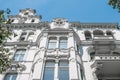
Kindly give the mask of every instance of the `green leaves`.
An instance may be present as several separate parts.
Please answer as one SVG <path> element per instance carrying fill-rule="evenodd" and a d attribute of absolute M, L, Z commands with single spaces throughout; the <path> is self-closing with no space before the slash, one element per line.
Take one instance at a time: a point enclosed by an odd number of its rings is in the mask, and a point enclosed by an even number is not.
<path fill-rule="evenodd" d="M 7 71 L 5 70 L 10 66 L 11 60 L 9 58 L 9 53 L 8 55 L 9 49 L 7 49 L 0 47 L 0 73 L 5 72 L 3 71 Z"/>
<path fill-rule="evenodd" d="M 11 63 L 10 57 L 9 59 L 10 54 L 9 53 L 9 49 L 3 47 L 2 45 L 4 44 L 5 40 L 9 38 L 10 40 L 10 35 L 11 37 L 12 33 L 9 28 L 2 27 L 1 24 L 2 23 L 6 21 L 5 18 L 4 14 L 6 13 L 9 14 L 10 12 L 10 11 L 8 8 L 6 11 L 2 10 L 0 10 L 0 73 L 4 72 L 5 70 L 6 72 L 6 68 L 7 70 Z"/>
<path fill-rule="evenodd" d="M 112 6 L 114 10 L 115 9 L 118 9 L 119 13 L 120 11 L 120 0 L 109 0 L 108 4 Z"/>

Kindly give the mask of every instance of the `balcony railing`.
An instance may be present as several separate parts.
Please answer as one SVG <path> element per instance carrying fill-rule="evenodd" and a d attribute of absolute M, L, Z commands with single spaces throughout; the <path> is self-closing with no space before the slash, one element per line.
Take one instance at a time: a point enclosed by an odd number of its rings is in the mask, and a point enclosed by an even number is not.
<path fill-rule="evenodd" d="M 94 36 L 94 40 L 112 40 L 115 39 L 111 36 L 101 36 L 97 35 L 99 36 Z"/>
<path fill-rule="evenodd" d="M 120 56 L 96 56 L 94 57 L 95 61 L 98 60 L 102 61 L 103 60 L 120 60 Z"/>

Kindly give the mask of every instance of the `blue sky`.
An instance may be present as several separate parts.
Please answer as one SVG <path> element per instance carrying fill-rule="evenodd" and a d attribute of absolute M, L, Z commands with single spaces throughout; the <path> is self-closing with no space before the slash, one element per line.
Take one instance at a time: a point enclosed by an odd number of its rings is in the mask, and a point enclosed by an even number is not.
<path fill-rule="evenodd" d="M 0 9 L 4 9 L 5 10 L 6 8 L 10 8 L 11 9 L 11 13 L 12 15 L 17 14 L 18 14 L 19 10 L 20 9 L 29 8 L 36 9 L 37 13 L 37 15 L 42 15 L 42 21 L 50 21 L 54 18 L 63 17 L 63 18 L 67 18 L 68 20 L 69 21 L 73 21 L 86 22 L 90 23 L 89 22 L 95 23 L 93 22 L 101 22 L 99 23 L 105 22 L 103 23 L 107 22 L 111 22 L 115 23 L 113 22 L 119 23 L 120 26 L 120 13 L 118 13 L 118 11 L 113 9 L 112 7 L 108 5 L 108 0 L 0 0 Z"/>

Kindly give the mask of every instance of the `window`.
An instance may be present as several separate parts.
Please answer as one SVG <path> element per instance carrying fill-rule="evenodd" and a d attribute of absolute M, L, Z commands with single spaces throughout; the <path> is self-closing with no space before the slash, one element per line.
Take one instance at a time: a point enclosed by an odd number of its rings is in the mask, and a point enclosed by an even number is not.
<path fill-rule="evenodd" d="M 106 31 L 106 35 L 108 36 L 112 36 L 112 32 L 110 31 Z"/>
<path fill-rule="evenodd" d="M 25 53 L 26 50 L 24 49 L 17 49 L 15 54 L 14 57 L 14 61 L 23 61 L 23 60 Z"/>
<path fill-rule="evenodd" d="M 55 61 L 46 61 L 44 69 L 44 73 L 43 80 L 54 80 L 54 73 Z"/>
<path fill-rule="evenodd" d="M 30 32 L 28 36 L 28 41 L 32 41 L 34 37 L 34 33 L 32 32 Z"/>
<path fill-rule="evenodd" d="M 35 20 L 36 19 L 32 19 L 31 22 L 34 22 Z"/>
<path fill-rule="evenodd" d="M 104 35 L 103 31 L 99 30 L 95 30 L 94 32 L 93 30 L 93 35 L 96 37 L 104 36 Z"/>
<path fill-rule="evenodd" d="M 24 15 L 28 15 L 30 13 L 26 12 L 25 11 Z"/>
<path fill-rule="evenodd" d="M 48 43 L 48 49 L 52 49 L 56 48 L 65 49 L 67 48 L 67 37 L 59 37 L 61 38 L 57 37 L 59 38 L 55 37 L 50 37 Z"/>
<path fill-rule="evenodd" d="M 49 49 L 56 48 L 57 44 L 56 46 L 57 40 L 57 38 L 55 37 L 50 37 L 48 43 L 48 47 Z"/>
<path fill-rule="evenodd" d="M 27 32 L 23 32 L 20 37 L 20 41 L 25 41 L 27 34 Z"/>
<path fill-rule="evenodd" d="M 91 34 L 89 31 L 86 31 L 84 32 L 86 40 L 91 40 L 92 39 Z"/>
<path fill-rule="evenodd" d="M 66 61 L 60 61 L 59 64 L 59 74 L 58 77 L 59 75 L 59 80 L 69 80 L 69 63 Z"/>
<path fill-rule="evenodd" d="M 7 73 L 4 79 L 5 80 L 17 80 L 17 73 Z"/>
<path fill-rule="evenodd" d="M 60 38 L 59 47 L 60 49 L 65 48 L 67 48 L 67 38 L 66 37 L 62 37 Z"/>

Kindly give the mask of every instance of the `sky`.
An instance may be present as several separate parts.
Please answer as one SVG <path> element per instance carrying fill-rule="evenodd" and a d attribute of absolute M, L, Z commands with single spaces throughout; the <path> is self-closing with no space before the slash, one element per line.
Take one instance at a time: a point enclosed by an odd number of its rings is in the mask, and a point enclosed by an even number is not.
<path fill-rule="evenodd" d="M 42 21 L 52 21 L 53 18 L 67 18 L 69 22 L 70 21 L 75 21 L 85 23 L 108 23 L 110 22 L 115 23 L 119 23 L 120 26 L 120 13 L 117 12 L 119 11 L 112 8 L 112 7 L 108 5 L 108 0 L 0 0 L 0 9 L 5 10 L 8 8 L 11 10 L 11 15 L 16 15 L 18 14 L 20 9 L 30 8 L 32 9 L 36 9 L 37 15 L 41 15 L 42 17 Z"/>

